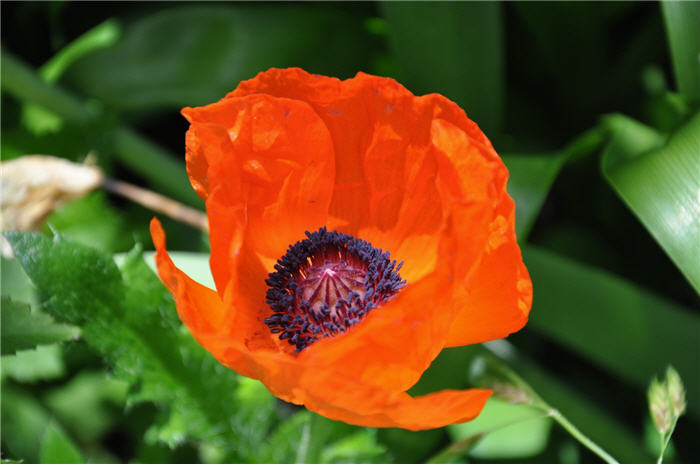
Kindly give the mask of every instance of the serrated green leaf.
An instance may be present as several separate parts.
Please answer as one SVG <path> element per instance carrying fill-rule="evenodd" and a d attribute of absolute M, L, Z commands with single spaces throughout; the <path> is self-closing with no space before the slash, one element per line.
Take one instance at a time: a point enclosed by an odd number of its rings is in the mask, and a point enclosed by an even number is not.
<path fill-rule="evenodd" d="M 43 345 L 31 350 L 20 351 L 15 354 L 2 357 L 2 369 L 1 376 L 10 378 L 22 383 L 34 383 L 40 381 L 55 380 L 63 377 L 66 373 L 66 367 L 63 358 L 63 351 L 61 345 Z"/>
<path fill-rule="evenodd" d="M 544 417 L 542 411 L 532 406 L 521 404 L 511 404 L 495 398 L 491 398 L 477 418 L 469 422 L 448 426 L 447 430 L 454 441 L 458 441 L 485 434 L 469 451 L 469 455 L 479 458 L 490 459 L 522 458 L 533 456 L 541 452 L 547 444 L 551 423 L 551 419 Z"/>
<path fill-rule="evenodd" d="M 26 303 L 34 308 L 38 307 L 38 298 L 34 287 L 29 278 L 24 271 L 21 265 L 16 259 L 11 259 L 0 255 L 0 292 L 3 296 L 11 298 L 16 301 Z"/>
<path fill-rule="evenodd" d="M 416 94 L 438 92 L 455 101 L 466 110 L 467 114 L 489 134 L 500 130 L 503 116 L 505 74 L 504 70 L 502 5 L 498 3 L 478 2 L 441 2 L 431 3 L 409 2 L 384 2 L 380 5 L 389 25 L 390 35 L 399 65 L 401 82 Z M 426 24 L 440 24 L 440 27 L 425 27 Z"/>
<path fill-rule="evenodd" d="M 58 319 L 82 326 L 85 341 L 103 356 L 114 370 L 114 376 L 132 384 L 128 402 L 151 401 L 161 405 L 163 413 L 161 419 L 147 435 L 168 441 L 168 445 L 175 446 L 188 438 L 221 450 L 224 456 L 238 456 L 242 459 L 256 451 L 265 433 L 265 422 L 241 424 L 236 418 L 245 415 L 252 417 L 245 404 L 236 401 L 237 375 L 220 364 L 195 342 L 179 321 L 170 295 L 137 252 L 131 254 L 119 270 L 110 257 L 92 249 L 71 243 L 59 237 L 52 239 L 33 233 L 10 233 L 8 237 L 18 258 L 37 287 L 48 311 Z M 257 430 L 257 435 L 246 434 L 242 427 Z"/>
<path fill-rule="evenodd" d="M 40 457 L 39 464 L 83 464 L 85 461 L 77 447 L 68 437 L 63 431 L 59 429 L 52 420 L 47 427 L 41 440 L 39 453 Z"/>
<path fill-rule="evenodd" d="M 602 156 L 602 169 L 609 182 L 661 246 L 700 295 L 700 113 L 697 113 L 666 141 L 663 135 L 633 120 L 620 116 L 607 120 L 613 136 Z"/>
<path fill-rule="evenodd" d="M 32 349 L 40 345 L 46 345 L 68 340 L 73 340 L 79 337 L 80 333 L 79 328 L 64 324 L 58 324 L 48 315 L 37 311 L 32 312 L 29 305 L 12 300 L 3 296 L 1 302 L 1 320 L 0 324 L 1 330 L 1 355 L 13 354 L 18 351 Z"/>
<path fill-rule="evenodd" d="M 528 244 L 522 251 L 537 292 L 528 326 L 567 347 L 618 377 L 635 385 L 644 392 L 650 378 L 671 363 L 686 381 L 689 398 L 700 398 L 700 379 L 697 375 L 697 354 L 700 350 L 700 319 L 688 309 L 660 297 L 607 272 L 587 266 Z M 690 412 L 700 416 L 700 401 L 689 401 Z"/>
<path fill-rule="evenodd" d="M 678 89 L 683 93 L 691 97 L 700 98 L 700 26 L 700 3 L 696 2 L 662 1 L 661 5 L 667 32 Z"/>

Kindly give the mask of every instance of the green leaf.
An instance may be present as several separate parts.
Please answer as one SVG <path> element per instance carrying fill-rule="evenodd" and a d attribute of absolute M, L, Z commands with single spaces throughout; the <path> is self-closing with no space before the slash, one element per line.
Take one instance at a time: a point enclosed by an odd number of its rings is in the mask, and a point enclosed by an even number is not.
<path fill-rule="evenodd" d="M 147 437 L 161 439 L 173 447 L 190 437 L 204 446 L 220 450 L 229 460 L 244 459 L 255 452 L 267 434 L 266 425 L 274 411 L 269 408 L 262 418 L 251 414 L 250 407 L 261 407 L 259 402 L 251 406 L 236 401 L 237 375 L 220 364 L 197 344 L 179 321 L 170 295 L 136 251 L 127 258 L 120 271 L 109 256 L 92 249 L 69 242 L 59 237 L 52 239 L 33 233 L 7 233 L 8 237 L 18 258 L 36 286 L 48 311 L 59 320 L 81 325 L 85 341 L 103 356 L 114 371 L 115 377 L 127 381 L 132 387 L 127 400 L 131 403 L 146 401 L 158 403 L 163 413 L 158 423 L 147 433 Z M 259 423 L 241 423 L 240 417 L 258 417 Z"/>
<path fill-rule="evenodd" d="M 95 248 L 107 251 L 111 251 L 119 249 L 128 249 L 131 244 L 131 237 L 124 233 L 125 229 L 124 222 L 120 216 L 110 205 L 103 191 L 97 191 L 70 202 L 58 208 L 47 220 L 53 231 L 58 233 L 73 241 Z"/>
<path fill-rule="evenodd" d="M 127 392 L 128 384 L 99 372 L 85 370 L 80 372 L 67 383 L 52 390 L 44 396 L 44 401 L 60 420 L 81 443 L 89 443 L 98 440 L 114 423 L 120 415 L 118 410 L 124 407 Z"/>
<path fill-rule="evenodd" d="M 530 327 L 567 347 L 617 376 L 637 386 L 640 391 L 645 391 L 649 378 L 664 370 L 669 363 L 674 365 L 686 382 L 689 398 L 700 398 L 700 379 L 697 375 L 697 354 L 700 350 L 700 319 L 688 309 L 664 299 L 607 272 L 581 264 L 528 244 L 523 250 L 523 255 L 532 279 L 536 294 L 529 322 Z M 689 401 L 689 408 L 696 416 L 700 416 L 700 401 Z"/>
<path fill-rule="evenodd" d="M 38 298 L 34 287 L 29 278 L 24 271 L 20 263 L 15 259 L 9 259 L 0 255 L 0 293 L 4 296 L 19 302 L 27 303 L 32 307 L 38 307 Z"/>
<path fill-rule="evenodd" d="M 32 349 L 39 345 L 45 345 L 78 338 L 80 334 L 79 328 L 63 324 L 58 324 L 48 315 L 37 311 L 32 313 L 29 305 L 12 300 L 3 296 L 1 306 L 1 351 L 2 355 L 13 354 L 20 350 Z"/>
<path fill-rule="evenodd" d="M 40 444 L 40 464 L 81 464 L 85 462 L 80 452 L 73 442 L 58 428 L 54 422 L 50 422 L 45 431 Z"/>
<path fill-rule="evenodd" d="M 602 156 L 602 169 L 609 182 L 657 241 L 696 290 L 700 294 L 700 162 L 700 113 L 697 113 L 671 136 L 664 145 L 664 136 L 635 121 L 619 116 L 607 120 L 613 135 Z"/>
<path fill-rule="evenodd" d="M 520 242 L 524 243 L 530 232 L 553 183 L 563 166 L 570 161 L 578 159 L 595 153 L 603 141 L 603 131 L 599 128 L 595 128 L 582 134 L 559 152 L 548 154 L 504 154 L 502 158 L 508 169 L 510 174 L 507 187 L 509 193 L 516 202 L 516 232 Z"/>
<path fill-rule="evenodd" d="M 64 89 L 45 82 L 27 65 L 2 49 L 2 64 L 0 80 L 2 89 L 21 101 L 35 103 L 54 113 L 72 124 L 83 128 L 85 136 L 96 137 L 95 131 L 103 136 L 107 128 L 99 126 L 111 125 L 111 121 L 105 118 L 100 119 L 101 111 L 93 105 L 86 104 Z M 139 173 L 163 191 L 190 205 L 201 206 L 201 201 L 196 195 L 189 184 L 184 166 L 166 151 L 126 127 L 117 127 L 113 132 L 107 135 L 105 145 L 117 155 L 124 164 Z"/>
<path fill-rule="evenodd" d="M 191 278 L 201 284 L 213 289 L 215 288 L 215 284 L 211 272 L 209 264 L 210 253 L 181 252 L 174 251 L 169 254 L 175 265 L 184 272 Z M 143 252 L 143 256 L 144 260 L 151 269 L 156 270 L 154 257 L 156 252 Z M 121 253 L 114 255 L 114 259 L 117 264 L 123 263 L 129 254 Z"/>
<path fill-rule="evenodd" d="M 496 2 L 453 2 L 416 3 L 410 2 L 383 2 L 380 7 L 389 23 L 392 42 L 400 68 L 400 81 L 415 93 L 420 94 L 438 92 L 459 103 L 488 135 L 501 130 L 505 93 L 504 88 L 505 74 L 504 70 L 502 5 Z M 427 23 L 440 27 L 426 27 Z"/>
<path fill-rule="evenodd" d="M 2 403 L 0 410 L 2 422 L 2 438 L 3 450 L 8 450 L 11 457 L 24 460 L 30 463 L 39 461 L 39 441 L 51 419 L 49 412 L 45 410 L 35 397 L 3 382 L 1 391 Z"/>
<path fill-rule="evenodd" d="M 691 97 L 700 98 L 700 26 L 700 4 L 696 2 L 663 1 L 661 4 L 672 57 L 673 66 L 679 91 Z"/>
<path fill-rule="evenodd" d="M 158 107 L 180 108 L 186 106 L 207 104 L 219 100 L 242 80 L 251 78 L 257 73 L 272 67 L 302 66 L 310 71 L 338 76 L 347 75 L 363 68 L 365 39 L 363 33 L 361 15 L 346 9 L 341 16 L 334 8 L 302 5 L 218 5 L 177 5 L 159 9 L 156 13 L 143 16 L 125 25 L 122 40 L 113 47 L 90 54 L 71 67 L 67 74 L 68 81 L 88 95 L 117 109 L 142 110 Z M 352 41 L 333 39 L 352 36 Z M 343 55 L 343 60 L 332 59 Z"/>
<path fill-rule="evenodd" d="M 482 434 L 486 434 L 469 451 L 469 455 L 483 459 L 495 459 L 522 458 L 536 455 L 542 451 L 547 444 L 552 421 L 543 415 L 542 411 L 531 406 L 522 404 L 512 404 L 492 397 L 477 418 L 469 422 L 448 426 L 448 432 L 454 441 L 464 440 Z"/>
<path fill-rule="evenodd" d="M 42 345 L 33 350 L 20 351 L 13 355 L 5 356 L 2 357 L 2 370 L 1 375 L 3 378 L 6 376 L 22 383 L 34 383 L 40 381 L 55 380 L 63 377 L 66 373 L 66 367 L 63 358 L 63 353 L 61 345 Z"/>
<path fill-rule="evenodd" d="M 386 452 L 386 448 L 377 442 L 376 429 L 364 429 L 348 435 L 333 443 L 324 448 L 322 452 L 320 462 L 324 464 L 346 463 L 381 464 L 392 462 L 385 456 Z"/>

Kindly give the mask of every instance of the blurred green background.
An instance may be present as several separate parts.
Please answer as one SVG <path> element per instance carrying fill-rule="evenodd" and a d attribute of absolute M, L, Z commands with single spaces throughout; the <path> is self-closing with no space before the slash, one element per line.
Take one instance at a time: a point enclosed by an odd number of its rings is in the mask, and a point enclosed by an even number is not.
<path fill-rule="evenodd" d="M 489 137 L 511 171 L 509 190 L 516 200 L 518 236 L 534 283 L 535 299 L 528 327 L 504 342 L 444 351 L 412 393 L 478 384 L 483 361 L 494 355 L 509 364 L 543 397 L 623 463 L 654 462 L 659 444 L 646 407 L 646 387 L 670 363 L 680 372 L 688 391 L 689 411 L 680 421 L 666 462 L 695 462 L 700 428 L 700 134 L 700 3 L 398 3 L 132 3 L 2 2 L 2 160 L 39 152 L 82 162 L 89 153 L 109 176 L 140 185 L 201 209 L 184 173 L 184 134 L 187 126 L 178 109 L 217 101 L 245 79 L 271 67 L 299 66 L 311 72 L 349 79 L 359 71 L 394 77 L 416 94 L 439 92 L 456 101 Z M 27 323 L 51 328 L 51 336 L 16 353 L 2 350 L 2 456 L 27 462 L 164 463 L 218 462 L 377 463 L 445 462 L 458 463 L 583 463 L 600 461 L 547 418 L 531 421 L 490 434 L 470 450 L 456 453 L 453 443 L 530 413 L 527 408 L 492 402 L 478 422 L 419 433 L 359 428 L 332 422 L 275 400 L 256 382 L 240 378 L 212 361 L 182 329 L 166 293 L 138 256 L 121 257 L 121 270 L 111 265 L 110 255 L 152 247 L 147 227 L 153 212 L 99 190 L 58 209 L 47 222 L 68 241 L 53 247 L 34 236 L 34 262 L 2 258 L 3 327 L 8 306 L 28 311 Z M 169 246 L 191 272 L 206 272 L 207 238 L 194 228 L 166 219 Z M 101 280 L 74 301 L 75 291 L 85 291 L 85 262 L 104 270 Z M 24 241 L 15 252 L 32 248 Z"/>

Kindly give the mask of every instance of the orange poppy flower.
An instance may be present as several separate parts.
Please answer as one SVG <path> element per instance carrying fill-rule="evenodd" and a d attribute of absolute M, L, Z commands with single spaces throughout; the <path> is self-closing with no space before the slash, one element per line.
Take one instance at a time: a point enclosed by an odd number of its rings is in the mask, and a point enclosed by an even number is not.
<path fill-rule="evenodd" d="M 174 266 L 166 251 L 164 232 L 156 218 L 151 224 L 159 276 L 175 297 L 178 313 L 197 341 L 222 363 L 240 374 L 261 380 L 274 395 L 333 419 L 364 426 L 427 429 L 473 419 L 492 393 L 485 389 L 447 390 L 412 398 L 407 392 L 442 349 L 504 337 L 525 326 L 532 298 L 532 286 L 514 234 L 514 202 L 506 192 L 507 170 L 487 138 L 456 104 L 437 94 L 416 97 L 394 80 L 361 73 L 345 81 L 306 73 L 300 69 L 271 69 L 240 85 L 218 103 L 181 111 L 191 124 L 186 137 L 188 173 L 194 188 L 206 204 L 210 228 L 211 266 L 216 292 L 195 282 Z"/>

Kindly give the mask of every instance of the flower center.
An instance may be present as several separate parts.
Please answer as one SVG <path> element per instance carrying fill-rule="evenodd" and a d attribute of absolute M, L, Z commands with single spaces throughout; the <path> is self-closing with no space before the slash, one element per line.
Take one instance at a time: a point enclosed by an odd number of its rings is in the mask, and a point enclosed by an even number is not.
<path fill-rule="evenodd" d="M 389 299 L 405 285 L 399 273 L 402 264 L 390 260 L 389 253 L 375 248 L 370 243 L 347 234 L 327 231 L 325 227 L 313 233 L 306 232 L 307 238 L 289 247 L 287 253 L 279 259 L 266 282 L 269 288 L 265 297 L 274 314 L 264 320 L 273 334 L 278 334 L 281 340 L 287 339 L 299 352 L 319 339 L 340 334 L 359 322 L 372 310 Z"/>

